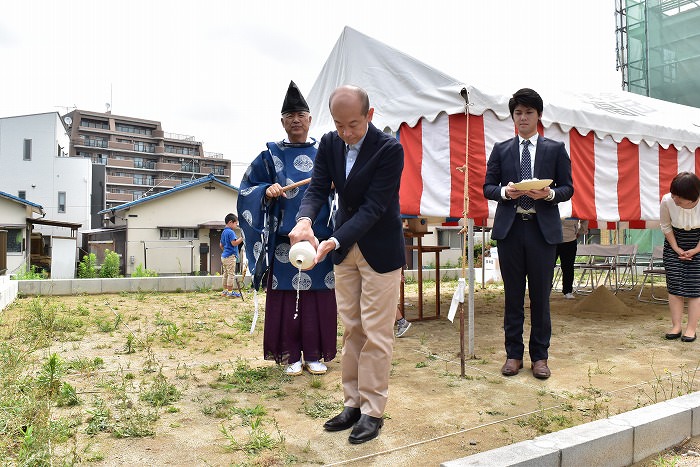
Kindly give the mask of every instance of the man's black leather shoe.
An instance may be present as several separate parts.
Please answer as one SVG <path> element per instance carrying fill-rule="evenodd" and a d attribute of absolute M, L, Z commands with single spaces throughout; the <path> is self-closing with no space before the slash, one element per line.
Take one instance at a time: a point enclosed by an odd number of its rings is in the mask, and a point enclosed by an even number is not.
<path fill-rule="evenodd" d="M 363 414 L 362 415 L 355 425 L 349 437 L 349 442 L 353 444 L 360 444 L 375 438 L 379 435 L 379 431 L 383 424 L 383 418 L 378 418 Z"/>
<path fill-rule="evenodd" d="M 350 428 L 361 418 L 361 413 L 360 408 L 344 407 L 343 411 L 338 415 L 325 422 L 324 429 L 328 431 L 342 431 Z"/>

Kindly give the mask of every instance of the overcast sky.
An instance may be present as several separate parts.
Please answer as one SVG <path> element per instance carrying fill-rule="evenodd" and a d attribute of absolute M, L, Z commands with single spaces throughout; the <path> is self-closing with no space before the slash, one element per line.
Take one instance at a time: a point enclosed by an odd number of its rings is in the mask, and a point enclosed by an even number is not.
<path fill-rule="evenodd" d="M 264 147 L 264 142 L 283 138 L 279 112 L 290 79 L 307 95 L 345 25 L 350 26 L 476 88 L 481 84 L 510 93 L 521 87 L 567 90 L 619 90 L 622 76 L 615 68 L 615 0 L 444 0 L 359 0 L 341 3 L 332 0 L 278 1 L 246 1 L 122 0 L 115 2 L 88 0 L 18 0 L 4 3 L 0 23 L 0 55 L 3 72 L 0 90 L 0 117 L 56 111 L 63 114 L 73 108 L 103 112 L 110 101 L 114 114 L 161 121 L 165 132 L 192 135 L 204 144 L 205 151 L 219 152 L 234 162 L 232 184 L 238 186 L 244 168 Z"/>

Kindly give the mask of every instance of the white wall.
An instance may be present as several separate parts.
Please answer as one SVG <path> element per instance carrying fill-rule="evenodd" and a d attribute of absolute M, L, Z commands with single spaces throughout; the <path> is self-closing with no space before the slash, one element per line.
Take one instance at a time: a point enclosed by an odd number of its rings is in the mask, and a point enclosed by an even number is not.
<path fill-rule="evenodd" d="M 27 206 L 0 196 L 0 229 L 6 230 L 6 227 L 16 228 L 21 229 L 22 235 L 22 244 L 26 245 L 26 217 L 32 217 L 32 211 Z M 20 252 L 7 252 L 7 267 L 8 273 L 14 274 L 26 261 L 26 251 Z"/>
<path fill-rule="evenodd" d="M 46 214 L 45 219 L 82 224 L 81 230 L 90 229 L 90 194 L 92 179 L 91 163 L 88 159 L 68 158 L 69 138 L 58 113 L 52 112 L 41 114 L 0 118 L 0 163 L 3 175 L 1 190 L 16 196 L 20 190 L 26 191 L 26 200 L 42 205 Z M 64 228 L 36 225 L 35 230 L 47 235 L 55 235 L 64 236 L 70 233 Z M 32 152 L 31 161 L 23 161 L 25 139 L 32 139 Z M 66 213 L 58 213 L 58 191 L 66 193 Z M 59 153 L 59 145 L 65 155 Z"/>

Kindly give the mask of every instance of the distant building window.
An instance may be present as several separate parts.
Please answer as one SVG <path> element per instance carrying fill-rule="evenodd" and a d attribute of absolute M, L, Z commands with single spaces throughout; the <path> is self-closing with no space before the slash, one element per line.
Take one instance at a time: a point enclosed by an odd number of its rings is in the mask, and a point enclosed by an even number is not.
<path fill-rule="evenodd" d="M 7 228 L 7 252 L 20 253 L 22 252 L 23 237 L 22 233 L 22 229 Z"/>
<path fill-rule="evenodd" d="M 116 131 L 130 133 L 148 135 L 152 135 L 152 129 L 119 123 L 116 123 Z"/>
<path fill-rule="evenodd" d="M 197 148 L 189 147 L 185 147 L 177 146 L 166 144 L 164 149 L 166 153 L 182 154 L 185 155 L 198 156 L 199 152 Z"/>
<path fill-rule="evenodd" d="M 178 239 L 179 231 L 179 229 L 173 228 L 160 228 L 160 236 L 161 240 L 171 240 Z"/>
<path fill-rule="evenodd" d="M 134 145 L 134 149 L 135 151 L 151 153 L 155 153 L 155 144 L 143 142 L 135 142 Z"/>
<path fill-rule="evenodd" d="M 66 211 L 66 192 L 58 192 L 58 207 L 57 212 L 60 213 L 65 213 Z"/>
<path fill-rule="evenodd" d="M 93 128 L 104 129 L 109 129 L 109 126 L 107 122 L 95 120 L 90 120 L 83 118 L 82 117 L 80 124 L 81 127 Z"/>
<path fill-rule="evenodd" d="M 25 190 L 21 190 L 19 191 L 18 192 L 18 198 L 25 200 L 26 200 L 26 192 Z"/>
<path fill-rule="evenodd" d="M 97 137 L 91 138 L 85 135 L 80 135 L 83 140 L 83 144 L 87 146 L 94 147 L 107 148 L 108 143 L 106 138 Z"/>
<path fill-rule="evenodd" d="M 31 160 L 32 152 L 32 140 L 30 139 L 24 139 L 23 154 L 23 160 L 25 161 L 29 161 Z"/>
<path fill-rule="evenodd" d="M 196 229 L 180 229 L 180 238 L 186 240 L 197 239 L 198 237 L 198 230 Z"/>

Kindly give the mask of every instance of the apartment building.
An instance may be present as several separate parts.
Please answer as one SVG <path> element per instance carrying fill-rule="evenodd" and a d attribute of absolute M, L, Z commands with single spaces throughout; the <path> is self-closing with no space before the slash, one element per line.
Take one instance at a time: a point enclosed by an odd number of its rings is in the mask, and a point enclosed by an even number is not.
<path fill-rule="evenodd" d="M 168 190 L 180 184 L 212 174 L 226 183 L 230 183 L 231 171 L 231 161 L 223 158 L 223 154 L 204 151 L 202 143 L 191 136 L 165 132 L 158 121 L 115 115 L 110 112 L 102 113 L 76 109 L 64 116 L 69 128 L 70 141 L 69 156 L 91 159 L 93 166 L 104 166 L 103 202 L 95 202 L 92 211 L 92 228 L 100 226 L 101 218 L 96 212 Z M 93 189 L 93 199 L 99 198 L 100 193 Z M 95 174 L 94 178 L 99 179 L 100 175 Z"/>

